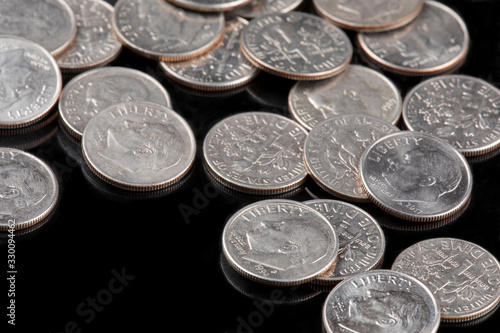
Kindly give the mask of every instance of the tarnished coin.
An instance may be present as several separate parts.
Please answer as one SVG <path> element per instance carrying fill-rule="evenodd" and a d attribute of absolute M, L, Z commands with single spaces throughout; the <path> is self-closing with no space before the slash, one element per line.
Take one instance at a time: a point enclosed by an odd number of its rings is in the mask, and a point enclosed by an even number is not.
<path fill-rule="evenodd" d="M 317 16 L 307 13 L 294 11 L 289 13 L 271 14 L 252 19 L 247 27 L 243 30 L 241 38 L 242 42 L 241 46 L 244 55 L 257 67 L 272 74 L 290 79 L 305 80 L 317 80 L 333 76 L 340 73 L 350 63 L 353 51 L 352 45 L 347 35 L 340 29 L 333 24 Z"/>
<path fill-rule="evenodd" d="M 226 12 L 245 5 L 249 3 L 252 0 L 165 0 L 179 7 L 185 8 L 190 10 L 204 12 Z"/>
<path fill-rule="evenodd" d="M 209 172 L 220 182 L 233 189 L 248 193 L 266 194 L 286 192 L 302 185 L 308 177 L 303 157 L 303 146 L 308 132 L 294 121 L 283 116 L 267 112 L 244 112 L 226 118 L 214 125 L 206 135 L 203 145 L 203 153 L 205 164 Z"/>
<path fill-rule="evenodd" d="M 0 30 L 2 35 L 15 36 L 24 38 L 34 42 L 42 46 L 54 56 L 58 55 L 66 49 L 76 37 L 77 31 L 76 19 L 69 5 L 62 0 L 4 0 L 0 2 Z"/>
<path fill-rule="evenodd" d="M 88 122 L 97 114 L 104 109 L 114 104 L 129 101 L 146 101 L 162 105 L 171 108 L 171 103 L 169 94 L 163 86 L 156 80 L 152 77 L 140 71 L 130 68 L 113 66 L 94 69 L 78 75 L 68 82 L 62 91 L 58 105 L 61 122 L 67 130 L 78 139 L 81 139 L 85 128 Z"/>
<path fill-rule="evenodd" d="M 346 115 L 332 116 L 313 127 L 306 139 L 304 147 L 304 160 L 309 174 L 318 185 L 328 192 L 346 200 L 359 201 L 370 201 L 368 195 L 364 192 L 358 165 L 361 157 L 367 147 L 381 137 L 399 131 L 397 127 L 377 117 L 351 114 L 353 115 Z"/>
<path fill-rule="evenodd" d="M 403 106 L 403 118 L 404 124 L 409 130 L 430 133 L 447 141 L 466 156 L 476 156 L 485 154 L 499 147 L 500 143 L 500 92 L 496 87 L 481 79 L 465 75 L 442 75 L 427 80 L 417 85 L 406 95 Z"/>
<path fill-rule="evenodd" d="M 315 209 L 327 218 L 332 225 L 338 237 L 339 245 L 339 258 L 333 268 L 322 274 L 311 282 L 326 285 L 333 285 L 358 273 L 379 268 L 382 263 L 385 252 L 386 243 L 384 233 L 379 224 L 372 216 L 362 209 L 354 205 L 337 200 L 325 199 L 316 199 L 303 202 L 305 204 Z"/>
<path fill-rule="evenodd" d="M 304 0 L 252 0 L 250 3 L 244 6 L 234 9 L 233 12 L 235 14 L 248 19 L 252 19 L 258 17 L 270 14 L 283 13 L 287 13 L 295 10 L 299 8 L 304 2 Z"/>
<path fill-rule="evenodd" d="M 148 102 L 133 101 L 115 104 L 104 110 L 90 120 L 83 134 L 82 143 L 83 154 L 88 165 L 102 180 L 120 188 L 136 191 L 146 191 L 162 189 L 173 184 L 187 174 L 193 164 L 196 151 L 196 143 L 194 135 L 189 125 L 179 114 L 164 106 Z"/>
<path fill-rule="evenodd" d="M 318 14 L 330 20 L 337 25 L 345 29 L 366 32 L 376 32 L 392 30 L 405 25 L 412 21 L 420 12 L 423 6 L 424 0 L 380 0 L 376 1 L 356 0 L 312 0 L 313 5 Z"/>
<path fill-rule="evenodd" d="M 76 18 L 77 30 L 77 34 L 76 38 L 66 50 L 61 54 L 57 56 L 57 62 L 62 72 L 78 72 L 92 68 L 105 65 L 114 60 L 121 50 L 122 45 L 112 30 L 111 23 L 114 8 L 105 1 L 99 0 L 64 0 L 69 4 Z"/>
<path fill-rule="evenodd" d="M 23 38 L 5 36 L 0 38 L 0 128 L 13 128 L 24 127 L 36 122 L 46 116 L 57 102 L 62 88 L 62 78 L 60 70 L 53 56 L 44 48 L 38 44 Z"/>
<path fill-rule="evenodd" d="M 310 130 L 319 122 L 333 115 L 362 114 L 376 116 L 392 124 L 396 124 L 400 120 L 402 100 L 401 94 L 397 86 L 385 76 L 378 72 L 365 66 L 355 65 L 349 65 L 343 72 L 334 77 L 317 81 L 298 81 L 292 88 L 288 96 L 288 108 L 292 115 L 301 125 Z"/>
<path fill-rule="evenodd" d="M 221 44 L 200 56 L 192 59 L 180 62 L 160 62 L 160 66 L 170 78 L 180 83 L 196 89 L 213 91 L 217 90 L 226 90 L 242 86 L 252 80 L 260 72 L 242 54 L 240 46 L 240 38 L 241 32 L 248 23 L 245 19 L 241 18 L 226 19 L 225 33 Z"/>
<path fill-rule="evenodd" d="M 19 229 L 26 228 L 35 224 L 42 220 L 50 214 L 56 205 L 59 193 L 59 186 L 55 175 L 51 168 L 44 162 L 37 157 L 33 155 L 17 149 L 0 147 L 0 174 L 2 181 L 0 184 L 0 230 L 7 230 L 12 228 Z"/>
<path fill-rule="evenodd" d="M 375 270 L 367 272 L 360 273 L 340 282 L 328 295 L 323 306 L 322 319 L 324 328 L 327 333 L 367 332 L 378 333 L 430 333 L 437 332 L 440 322 L 440 309 L 432 292 L 422 282 L 407 274 L 390 270 Z"/>
<path fill-rule="evenodd" d="M 411 22 L 403 27 L 391 31 L 376 33 L 364 33 L 358 34 L 358 40 L 362 49 L 369 59 L 385 69 L 402 75 L 434 75 L 443 73 L 461 64 L 465 58 L 469 48 L 469 34 L 465 23 L 458 14 L 448 7 L 438 2 L 426 0 L 420 14 Z"/>
<path fill-rule="evenodd" d="M 115 8 L 112 23 L 113 28 L 121 42 L 132 51 L 147 58 L 160 61 L 180 61 L 195 57 L 207 51 L 216 45 L 223 36 L 225 18 L 222 13 L 204 13 L 186 10 L 171 4 L 164 0 L 119 0 L 114 7 Z"/>
<path fill-rule="evenodd" d="M 444 219 L 455 214 L 468 203 L 471 195 L 472 183 L 472 176 L 470 168 L 464 156 L 448 143 L 430 134 L 410 131 L 401 131 L 383 137 L 373 143 L 366 149 L 361 158 L 359 167 L 363 186 L 367 194 L 374 203 L 387 212 L 403 219 L 419 222 L 430 222 Z"/>
<path fill-rule="evenodd" d="M 338 245 L 337 236 L 333 228 L 325 217 L 315 210 L 299 202 L 283 199 L 259 201 L 246 206 L 230 217 L 224 228 L 222 238 L 223 254 L 231 265 L 242 275 L 252 280 L 271 285 L 298 285 L 309 281 L 325 271 L 335 261 L 338 251 Z"/>
<path fill-rule="evenodd" d="M 466 240 L 451 238 L 435 238 L 418 242 L 406 249 L 398 255 L 393 264 L 391 269 L 397 271 L 406 273 L 413 276 L 428 286 L 435 296 L 441 308 L 441 320 L 447 322 L 461 322 L 476 319 L 489 313 L 500 301 L 500 263 L 493 255 L 480 246 Z"/>

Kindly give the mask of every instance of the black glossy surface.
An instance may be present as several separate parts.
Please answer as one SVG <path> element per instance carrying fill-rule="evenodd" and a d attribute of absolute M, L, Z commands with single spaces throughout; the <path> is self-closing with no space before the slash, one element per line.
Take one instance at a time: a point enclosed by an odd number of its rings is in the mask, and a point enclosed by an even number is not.
<path fill-rule="evenodd" d="M 83 162 L 78 146 L 69 140 L 56 122 L 41 132 L 0 139 L 2 145 L 18 145 L 46 161 L 58 175 L 61 191 L 60 201 L 52 217 L 37 229 L 16 237 L 16 326 L 7 325 L 8 283 L 1 283 L 1 322 L 8 332 L 118 332 L 122 331 L 161 332 L 246 332 L 321 332 L 321 311 L 326 294 L 303 285 L 298 290 L 269 288 L 254 284 L 234 274 L 227 277 L 221 263 L 220 237 L 226 220 L 241 207 L 259 199 L 222 191 L 213 185 L 203 170 L 201 146 L 205 135 L 212 125 L 226 116 L 243 111 L 268 111 L 290 116 L 287 107 L 287 94 L 293 82 L 262 73 L 254 82 L 236 92 L 212 96 L 191 91 L 174 84 L 164 76 L 156 63 L 124 50 L 112 66 L 126 66 L 142 70 L 156 77 L 170 92 L 174 109 L 187 119 L 192 127 L 198 142 L 197 162 L 191 176 L 181 187 L 170 193 L 144 198 L 117 191 L 94 180 Z M 471 163 L 474 181 L 471 203 L 459 218 L 448 224 L 418 231 L 405 230 L 400 223 L 382 214 L 380 218 L 387 240 L 387 250 L 383 267 L 388 269 L 399 252 L 418 241 L 435 237 L 456 237 L 476 243 L 500 259 L 500 172 L 500 156 L 496 155 L 486 160 Z M 445 0 L 466 20 L 471 36 L 471 49 L 465 62 L 458 72 L 482 78 L 500 87 L 500 24 L 498 19 L 499 7 L 496 0 Z M 483 321 L 464 327 L 441 326 L 438 332 L 497 332 L 500 325 L 500 311 L 495 311 Z M 330 197 L 310 180 L 304 189 L 289 198 L 300 200 L 310 199 L 309 191 L 320 197 Z M 420 80 L 389 75 L 404 93 Z M 1 277 L 7 270 L 7 251 L 6 238 L 0 238 Z M 125 274 L 127 279 L 121 285 L 115 274 Z M 43 140 L 37 144 L 29 143 L 39 135 Z M 363 63 L 356 54 L 352 63 Z M 103 304 L 90 305 L 98 297 Z M 378 211 L 368 204 L 376 216 Z"/>

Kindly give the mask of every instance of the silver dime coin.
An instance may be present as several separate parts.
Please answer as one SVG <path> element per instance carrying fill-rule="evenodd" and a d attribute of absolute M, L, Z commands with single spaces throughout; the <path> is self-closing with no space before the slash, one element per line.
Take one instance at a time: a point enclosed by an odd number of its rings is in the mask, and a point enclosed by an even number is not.
<path fill-rule="evenodd" d="M 220 121 L 212 127 L 205 137 L 203 145 L 203 154 L 206 167 L 215 179 L 233 189 L 248 193 L 273 194 L 286 192 L 302 185 L 307 178 L 307 172 L 303 158 L 303 148 L 307 133 L 301 126 L 292 120 L 280 115 L 267 112 L 244 112 L 226 118 Z"/>
<path fill-rule="evenodd" d="M 242 33 L 241 40 L 241 45 L 243 53 L 256 67 L 275 75 L 291 79 L 304 80 L 317 80 L 333 76 L 340 73 L 350 63 L 353 51 L 352 45 L 347 35 L 340 29 L 333 24 L 317 16 L 308 13 L 293 11 L 288 13 L 270 14 L 252 19 Z"/>
<path fill-rule="evenodd" d="M 402 333 L 432 333 L 437 332 L 440 322 L 440 309 L 434 296 L 427 286 L 415 278 L 407 274 L 390 270 L 374 270 L 357 274 L 339 283 L 328 295 L 323 306 L 322 319 L 324 328 L 327 333 L 366 332 L 381 333 L 393 332 Z"/>
<path fill-rule="evenodd" d="M 78 139 L 81 139 L 85 128 L 89 121 L 102 110 L 114 104 L 129 101 L 146 101 L 162 105 L 171 108 L 171 102 L 169 93 L 166 90 L 159 82 L 149 75 L 140 71 L 129 68 L 112 66 L 114 67 L 103 67 L 87 71 L 76 76 L 67 83 L 62 91 L 58 105 L 60 118 L 63 125 L 70 133 Z"/>
<path fill-rule="evenodd" d="M 453 215 L 468 203 L 471 195 L 472 183 L 472 175 L 469 165 L 464 156 L 448 143 L 430 134 L 410 131 L 401 131 L 383 137 L 373 143 L 366 149 L 361 158 L 359 167 L 363 186 L 370 199 L 381 208 L 391 214 L 406 220 L 421 222 L 430 222 L 444 219 Z"/>
<path fill-rule="evenodd" d="M 358 273 L 374 269 L 379 268 L 382 263 L 384 257 L 386 245 L 384 232 L 378 222 L 364 210 L 354 205 L 337 200 L 325 199 L 316 199 L 303 202 L 305 204 L 313 208 L 322 214 L 329 220 L 337 234 L 339 243 L 339 258 L 334 267 L 322 274 L 311 282 L 326 285 L 333 285 Z"/>
<path fill-rule="evenodd" d="M 40 120 L 49 114 L 53 106 L 57 103 L 62 87 L 62 78 L 60 70 L 53 56 L 44 48 L 38 44 L 23 38 L 3 36 L 0 41 L 0 128 L 12 128 L 25 127 Z"/>
<path fill-rule="evenodd" d="M 179 114 L 164 106 L 148 102 L 134 101 L 115 104 L 104 110 L 90 120 L 84 131 L 82 142 L 83 154 L 88 165 L 101 179 L 117 187 L 134 191 L 148 191 L 162 189 L 173 184 L 187 174 L 193 164 L 196 151 L 196 143 L 194 135 L 189 125 Z"/>
<path fill-rule="evenodd" d="M 500 91 L 496 87 L 481 79 L 465 75 L 441 75 L 425 81 L 417 85 L 406 95 L 403 106 L 403 118 L 404 124 L 409 130 L 430 133 L 447 141 L 466 156 L 476 156 L 485 154 L 500 147 L 500 133 L 498 129 L 500 125 Z"/>
<path fill-rule="evenodd" d="M 105 65 L 115 59 L 122 49 L 122 45 L 112 30 L 111 23 L 114 8 L 106 2 L 101 0 L 65 0 L 71 8 L 76 17 L 77 31 L 76 39 L 71 44 L 63 53 L 57 56 L 57 62 L 62 72 L 78 72 L 92 68 Z"/>
<path fill-rule="evenodd" d="M 373 1 L 353 0 L 349 1 L 341 0 L 313 0 L 312 3 L 318 14 L 345 29 L 366 32 L 376 32 L 392 30 L 405 25 L 412 21 L 420 12 L 423 6 L 424 0 L 385 0 Z"/>
<path fill-rule="evenodd" d="M 315 210 L 299 202 L 283 199 L 261 201 L 245 206 L 230 217 L 224 228 L 222 238 L 223 253 L 231 266 L 242 275 L 252 280 L 269 285 L 298 285 L 309 281 L 325 271 L 336 260 L 338 249 L 337 236 L 333 228 L 325 217 Z"/>
<path fill-rule="evenodd" d="M 258 17 L 270 14 L 281 13 L 287 13 L 293 11 L 297 9 L 304 4 L 304 0 L 252 0 L 249 4 L 237 8 L 232 11 L 235 14 L 248 19 L 252 19 Z"/>
<path fill-rule="evenodd" d="M 2 35 L 15 36 L 21 37 L 32 41 L 42 46 L 54 56 L 58 55 L 66 49 L 76 37 L 77 29 L 75 16 L 68 4 L 61 0 L 4 0 L 0 2 L 0 29 Z"/>
<path fill-rule="evenodd" d="M 218 46 L 198 57 L 188 60 L 180 62 L 160 62 L 160 66 L 170 78 L 180 83 L 196 89 L 212 91 L 226 90 L 239 87 L 251 81 L 260 72 L 243 55 L 240 48 L 240 40 L 241 32 L 248 23 L 245 19 L 236 17 L 231 19 L 226 19 L 226 26 L 223 40 Z"/>
<path fill-rule="evenodd" d="M 121 42 L 132 51 L 148 58 L 160 61 L 180 61 L 195 57 L 207 51 L 216 45 L 223 36 L 225 18 L 222 13 L 204 13 L 187 10 L 171 4 L 163 0 L 120 0 L 115 4 L 112 24 L 113 28 Z"/>
<path fill-rule="evenodd" d="M 353 115 L 344 115 L 332 116 L 313 127 L 306 139 L 304 147 L 304 160 L 309 174 L 318 185 L 328 192 L 346 200 L 359 201 L 371 201 L 363 189 L 358 165 L 361 157 L 367 147 L 381 137 L 399 131 L 397 127 L 377 117 L 351 114 Z"/>
<path fill-rule="evenodd" d="M 12 228 L 21 229 L 29 227 L 41 221 L 50 214 L 56 205 L 59 193 L 59 186 L 55 175 L 51 168 L 44 162 L 32 154 L 17 149 L 0 147 L 0 173 L 2 181 L 0 184 L 0 230 L 4 231 Z"/>
<path fill-rule="evenodd" d="M 469 34 L 465 23 L 458 14 L 448 7 L 438 2 L 426 0 L 420 14 L 410 23 L 398 29 L 390 31 L 377 33 L 364 33 L 358 34 L 358 40 L 362 49 L 369 59 L 385 69 L 402 75 L 434 75 L 446 72 L 462 63 L 469 49 Z"/>
<path fill-rule="evenodd" d="M 195 11 L 204 12 L 227 12 L 247 4 L 252 0 L 166 0 L 169 2 L 177 6 Z"/>
<path fill-rule="evenodd" d="M 451 238 L 435 238 L 418 242 L 401 252 L 394 261 L 391 269 L 411 275 L 427 285 L 434 294 L 441 308 L 441 320 L 445 322 L 461 322 L 476 319 L 489 313 L 500 302 L 500 263 L 493 255 L 480 246 L 466 240 Z"/>
<path fill-rule="evenodd" d="M 365 66 L 355 65 L 349 65 L 343 72 L 334 77 L 323 80 L 313 81 L 299 81 L 291 88 L 288 98 L 288 108 L 292 115 L 301 125 L 310 130 L 319 122 L 333 115 L 358 114 L 377 116 L 394 125 L 399 121 L 401 114 L 402 98 L 398 87 L 384 75 Z"/>

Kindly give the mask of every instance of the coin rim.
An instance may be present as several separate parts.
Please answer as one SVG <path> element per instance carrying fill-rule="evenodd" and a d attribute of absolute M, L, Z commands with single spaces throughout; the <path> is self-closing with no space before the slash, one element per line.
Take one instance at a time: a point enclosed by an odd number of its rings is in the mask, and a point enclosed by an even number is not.
<path fill-rule="evenodd" d="M 202 12 L 227 12 L 246 5 L 253 1 L 251 0 L 227 0 L 221 3 L 215 4 L 203 3 L 203 1 L 189 0 L 165 0 L 176 6 L 190 10 Z"/>

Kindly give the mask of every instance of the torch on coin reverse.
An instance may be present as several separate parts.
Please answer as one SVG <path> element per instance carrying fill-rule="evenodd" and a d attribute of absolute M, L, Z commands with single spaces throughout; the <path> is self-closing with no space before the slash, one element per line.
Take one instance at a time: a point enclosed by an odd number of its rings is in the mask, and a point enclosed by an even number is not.
<path fill-rule="evenodd" d="M 472 176 L 470 167 L 464 156 L 448 143 L 430 134 L 410 131 L 402 131 L 382 137 L 367 147 L 360 160 L 360 173 L 363 187 L 370 200 L 382 209 L 391 214 L 403 219 L 419 222 L 430 222 L 444 219 L 456 213 L 469 202 L 472 188 Z"/>

